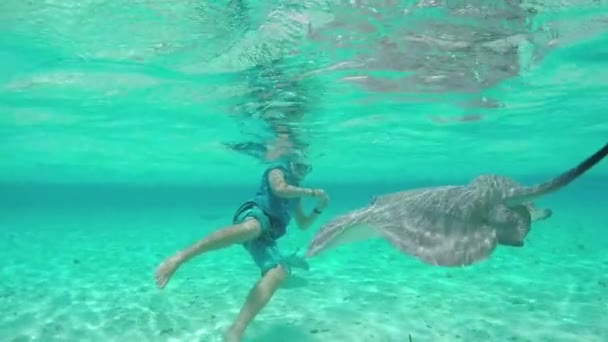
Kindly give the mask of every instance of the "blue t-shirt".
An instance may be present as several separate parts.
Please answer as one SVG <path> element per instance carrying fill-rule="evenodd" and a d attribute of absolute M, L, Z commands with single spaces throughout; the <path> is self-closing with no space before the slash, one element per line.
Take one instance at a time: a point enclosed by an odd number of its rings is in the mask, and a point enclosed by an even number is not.
<path fill-rule="evenodd" d="M 299 183 L 294 175 L 289 168 L 283 165 L 277 165 L 269 168 L 263 173 L 261 184 L 259 189 L 254 198 L 254 201 L 268 216 L 271 222 L 271 234 L 277 238 L 283 235 L 291 219 L 293 209 L 294 209 L 297 202 L 297 198 L 288 199 L 279 197 L 272 192 L 268 178 L 270 172 L 275 169 L 280 169 L 283 173 L 287 184 L 298 187 Z"/>

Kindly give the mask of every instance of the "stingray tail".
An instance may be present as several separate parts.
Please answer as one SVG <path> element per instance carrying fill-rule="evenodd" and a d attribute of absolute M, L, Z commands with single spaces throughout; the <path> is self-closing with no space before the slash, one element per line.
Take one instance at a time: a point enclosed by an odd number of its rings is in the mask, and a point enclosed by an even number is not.
<path fill-rule="evenodd" d="M 549 181 L 536 186 L 522 189 L 516 192 L 505 200 L 505 203 L 510 206 L 532 201 L 536 198 L 556 191 L 564 187 L 577 178 L 586 172 L 602 160 L 608 153 L 608 143 L 577 166 L 571 169 L 557 177 Z"/>

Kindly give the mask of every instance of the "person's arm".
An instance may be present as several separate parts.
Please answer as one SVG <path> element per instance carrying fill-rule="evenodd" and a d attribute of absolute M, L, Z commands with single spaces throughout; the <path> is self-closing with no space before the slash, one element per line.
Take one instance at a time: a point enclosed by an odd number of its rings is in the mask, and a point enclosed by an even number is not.
<path fill-rule="evenodd" d="M 279 169 L 275 169 L 270 172 L 268 176 L 270 187 L 273 193 L 278 196 L 284 198 L 299 198 L 305 196 L 315 196 L 318 194 L 318 190 L 307 188 L 303 188 L 295 186 L 290 185 L 286 183 L 283 172 Z"/>
<path fill-rule="evenodd" d="M 298 200 L 294 213 L 294 217 L 298 226 L 301 230 L 305 230 L 311 226 L 319 215 L 321 214 L 324 208 L 328 201 L 323 201 L 318 204 L 312 211 L 309 215 L 306 215 L 301 204 L 301 201 Z"/>

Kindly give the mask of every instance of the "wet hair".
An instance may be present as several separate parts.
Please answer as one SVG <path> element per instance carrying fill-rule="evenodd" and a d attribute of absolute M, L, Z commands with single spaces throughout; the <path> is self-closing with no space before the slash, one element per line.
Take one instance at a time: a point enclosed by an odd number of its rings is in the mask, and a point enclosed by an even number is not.
<path fill-rule="evenodd" d="M 306 157 L 302 152 L 293 150 L 287 157 L 287 161 L 291 166 L 289 167 L 295 167 L 293 168 L 298 169 L 305 174 L 306 174 L 312 171 L 312 166 Z"/>

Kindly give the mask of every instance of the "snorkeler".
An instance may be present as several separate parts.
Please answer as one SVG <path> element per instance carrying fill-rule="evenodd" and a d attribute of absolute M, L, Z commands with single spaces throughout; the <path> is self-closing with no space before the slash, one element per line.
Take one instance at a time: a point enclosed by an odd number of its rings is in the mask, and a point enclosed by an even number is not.
<path fill-rule="evenodd" d="M 312 171 L 311 165 L 304 161 L 300 154 L 286 158 L 282 162 L 270 167 L 264 172 L 259 190 L 252 200 L 245 202 L 235 213 L 232 225 L 215 231 L 187 248 L 164 260 L 155 271 L 155 283 L 160 288 L 164 288 L 175 271 L 186 262 L 196 256 L 210 251 L 224 248 L 237 244 L 242 244 L 260 269 L 261 277 L 251 289 L 246 301 L 234 323 L 225 333 L 225 340 L 229 342 L 238 342 L 247 326 L 267 303 L 285 278 L 291 274 L 290 266 L 307 268 L 307 264 L 302 259 L 299 265 L 295 265 L 279 252 L 276 240 L 283 236 L 293 215 L 299 228 L 303 230 L 308 228 L 327 206 L 329 199 L 324 190 L 299 187 L 299 183 Z M 309 216 L 304 213 L 300 199 L 305 196 L 316 197 L 319 201 Z"/>

